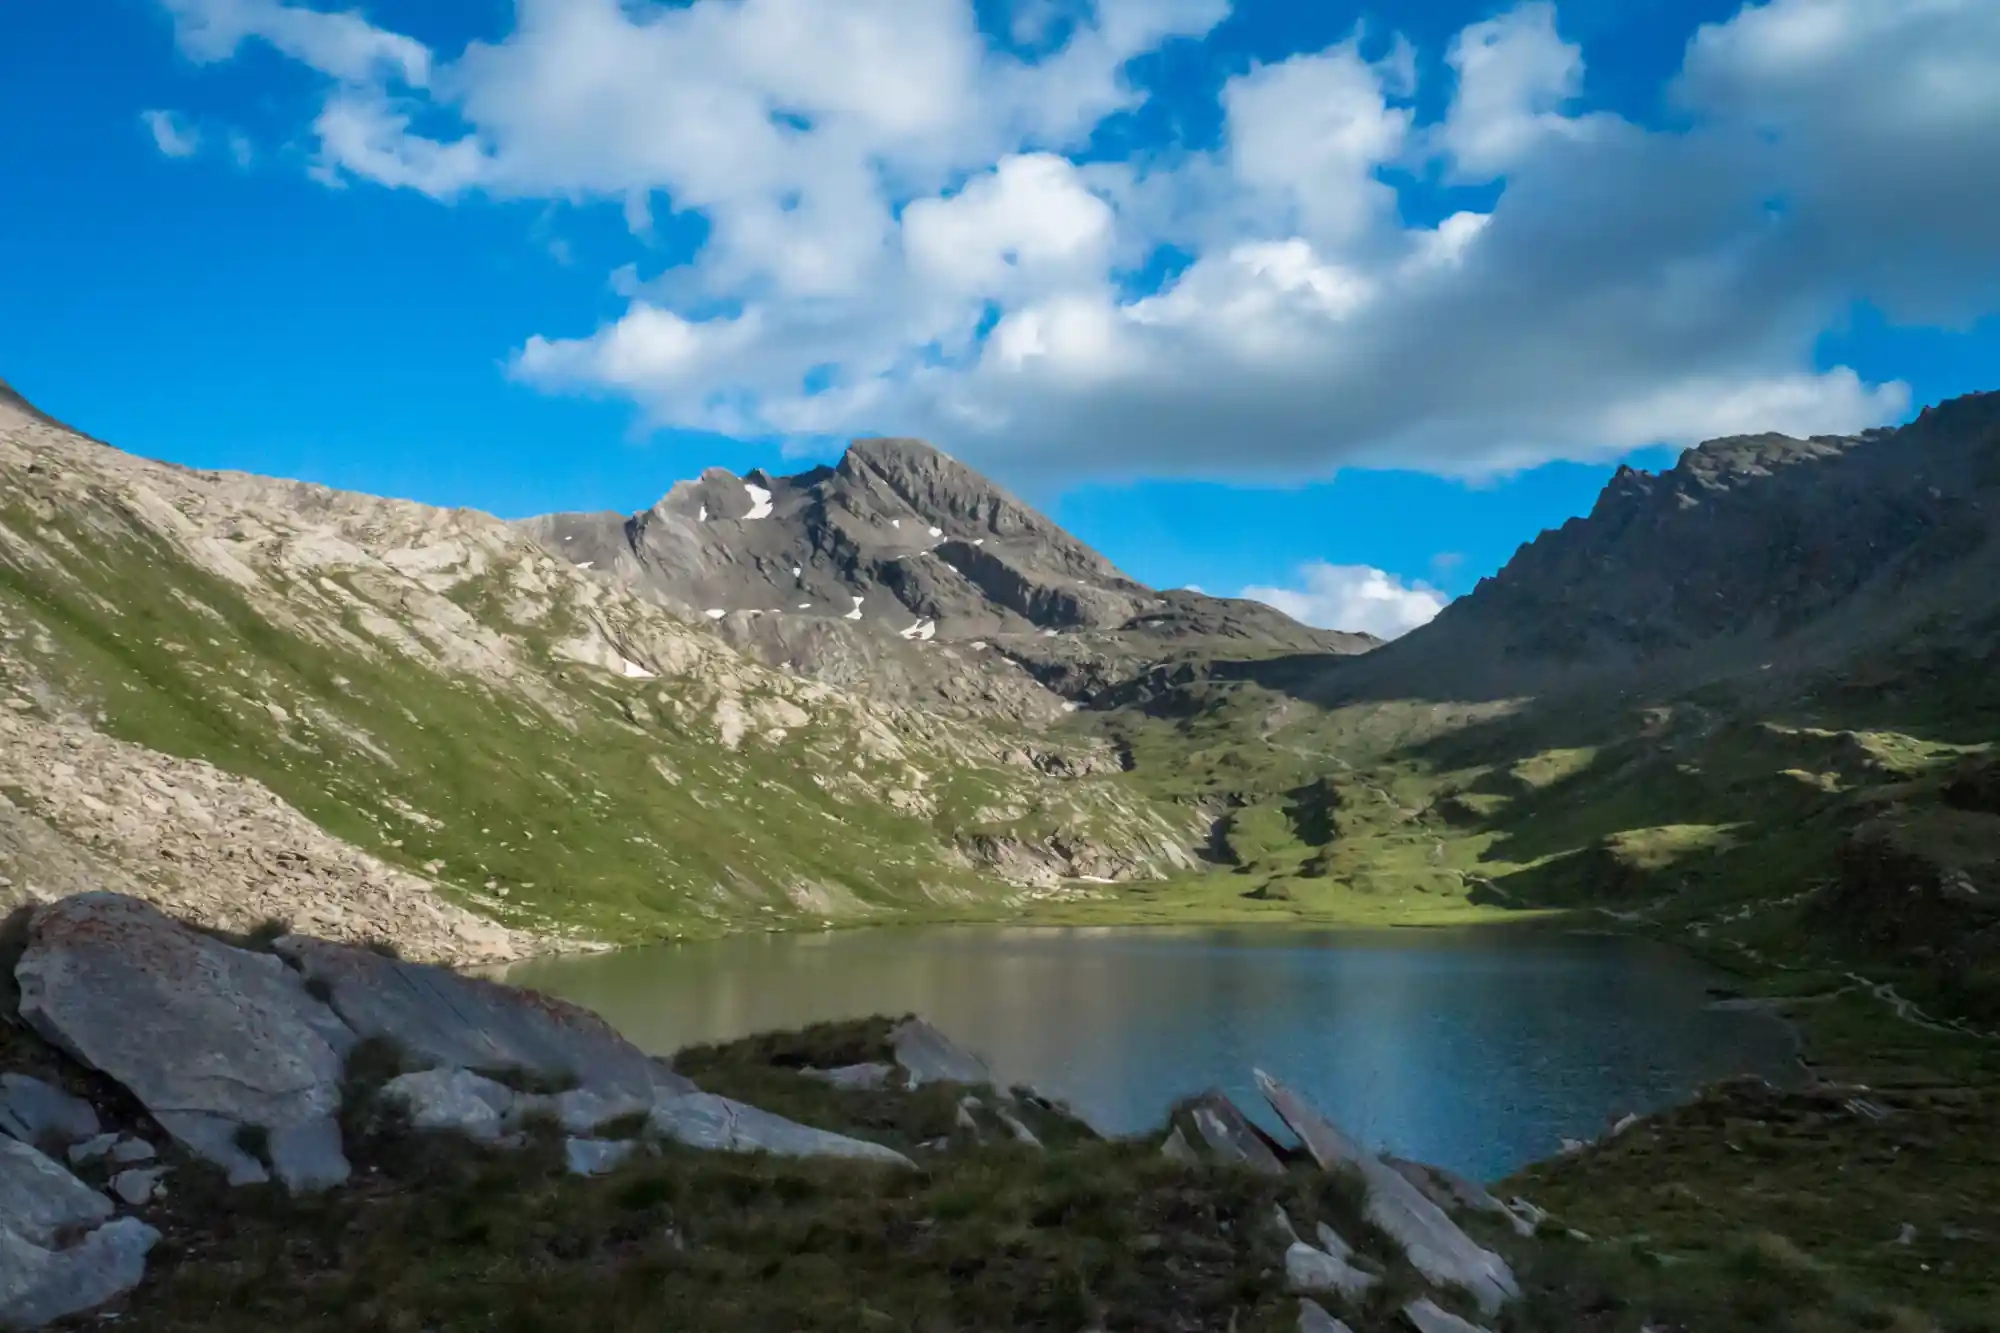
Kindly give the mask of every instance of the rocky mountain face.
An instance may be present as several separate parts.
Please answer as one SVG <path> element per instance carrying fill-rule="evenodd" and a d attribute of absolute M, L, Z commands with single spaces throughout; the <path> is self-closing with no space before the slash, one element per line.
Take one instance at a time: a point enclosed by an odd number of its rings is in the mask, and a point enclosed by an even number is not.
<path fill-rule="evenodd" d="M 1991 595 L 2000 556 L 2000 392 L 1959 398 L 1926 410 L 1910 425 L 1847 437 L 1748 436 L 1711 441 L 1685 453 L 1673 468 L 1658 474 L 1620 468 L 1590 513 L 1526 543 L 1504 569 L 1365 665 L 1365 681 L 1486 693 L 1588 676 L 1694 670 L 1717 676 L 1778 666 L 1839 666 L 1907 636 L 1959 633 L 1992 645 L 1997 611 Z"/>
<path fill-rule="evenodd" d="M 751 491 L 704 482 L 677 492 L 625 551 L 560 560 L 522 528 L 493 518 L 279 480 L 156 464 L 86 439 L 7 393 L 0 414 L 0 910 L 88 886 L 114 886 L 231 930 L 279 917 L 334 939 L 391 938 L 414 956 L 471 961 L 562 943 L 967 908 L 1184 869 L 1200 836 L 1193 814 L 1139 795 L 1109 744 L 1063 721 L 1061 702 L 1020 666 L 963 643 L 883 635 L 935 688 L 863 696 L 828 679 L 833 652 L 811 650 L 822 679 L 768 666 L 738 650 L 727 626 L 651 594 L 610 566 L 659 567 L 677 523 L 705 542 L 696 566 L 761 570 L 789 556 L 822 597 L 834 597 L 836 555 L 822 555 L 808 579 L 804 552 L 749 546 L 723 560 L 724 534 L 778 532 L 777 503 L 792 515 L 831 499 L 772 482 L 769 520 L 754 519 Z M 1079 547 L 1037 537 L 1050 560 L 1096 581 L 1064 602 L 1077 625 L 1102 623 L 1143 598 Z M 1028 519 L 989 508 L 962 520 L 1016 541 Z M 698 603 L 716 598 L 733 573 L 684 584 Z M 890 481 L 856 461 L 865 496 L 889 495 Z M 860 518 L 815 527 L 832 552 Z M 872 677 L 877 658 L 856 651 L 844 683 Z M 892 567 L 886 548 L 849 559 Z"/>
<path fill-rule="evenodd" d="M 557 514 L 524 521 L 523 527 L 552 551 L 714 623 L 724 637 L 764 663 L 834 683 L 951 707 L 1034 720 L 1086 701 L 1147 665 L 1193 653 L 1360 652 L 1376 645 L 1371 636 L 1313 631 L 1263 604 L 1146 587 L 983 476 L 919 440 L 873 439 L 856 442 L 837 465 L 780 478 L 758 471 L 741 478 L 718 468 L 674 487 L 656 506 L 637 515 Z"/>

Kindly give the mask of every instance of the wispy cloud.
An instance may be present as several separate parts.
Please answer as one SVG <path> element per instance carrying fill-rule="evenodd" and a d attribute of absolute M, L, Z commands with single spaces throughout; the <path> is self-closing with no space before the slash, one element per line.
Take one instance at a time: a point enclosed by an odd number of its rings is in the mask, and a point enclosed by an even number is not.
<path fill-rule="evenodd" d="M 166 110 L 146 110 L 141 113 L 140 119 L 152 138 L 159 152 L 170 158 L 184 158 L 192 156 L 200 150 L 200 133 L 177 113 Z"/>

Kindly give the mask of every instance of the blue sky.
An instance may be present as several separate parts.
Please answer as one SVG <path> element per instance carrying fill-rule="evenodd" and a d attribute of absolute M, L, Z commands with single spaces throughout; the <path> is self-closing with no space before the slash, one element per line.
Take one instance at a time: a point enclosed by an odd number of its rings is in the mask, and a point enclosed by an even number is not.
<path fill-rule="evenodd" d="M 1257 0 L 704 0 L 692 7 L 606 0 L 381 1 L 342 11 L 269 0 L 108 0 L 16 7 L 0 59 L 0 376 L 79 427 L 137 452 L 517 515 L 560 508 L 637 509 L 704 465 L 792 467 L 862 433 L 923 434 L 995 474 L 1149 582 L 1264 594 L 1300 614 L 1393 633 L 1457 594 L 1543 528 L 1584 510 L 1618 461 L 1660 467 L 1682 445 L 1731 430 L 1854 430 L 2000 379 L 2000 7 L 1973 0 L 1587 0 L 1383 5 Z"/>

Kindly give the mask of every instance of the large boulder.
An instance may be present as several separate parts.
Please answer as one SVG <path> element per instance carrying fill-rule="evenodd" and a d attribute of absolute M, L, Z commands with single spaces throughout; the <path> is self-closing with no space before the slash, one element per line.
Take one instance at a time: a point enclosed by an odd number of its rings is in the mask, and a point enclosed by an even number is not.
<path fill-rule="evenodd" d="M 426 1066 L 495 1071 L 517 1070 L 603 1093 L 621 1092 L 648 1105 L 657 1097 L 695 1092 L 695 1086 L 640 1050 L 598 1016 L 578 1006 L 532 991 L 303 936 L 286 936 L 273 946 L 327 997 L 335 1012 L 361 1037 L 390 1040 L 408 1057 Z"/>
<path fill-rule="evenodd" d="M 237 948 L 179 925 L 148 904 L 120 895 L 87 892 L 37 908 L 31 920 L 26 947 L 16 968 L 22 1018 L 48 1041 L 127 1087 L 164 1129 L 198 1154 L 224 1167 L 235 1184 L 267 1180 L 266 1166 L 247 1149 L 261 1145 L 278 1177 L 295 1190 L 327 1187 L 348 1177 L 337 1121 L 343 1064 L 355 1036 L 278 957 Z"/>
<path fill-rule="evenodd" d="M 100 1305 L 136 1287 L 144 1275 L 146 1255 L 159 1238 L 159 1232 L 136 1218 L 121 1218 L 100 1226 L 68 1249 L 54 1250 L 0 1226 L 0 1329 L 33 1329 Z"/>
<path fill-rule="evenodd" d="M 1464 1286 L 1489 1315 L 1520 1294 L 1518 1284 L 1504 1258 L 1478 1245 L 1433 1201 L 1395 1169 L 1357 1145 L 1299 1095 L 1261 1070 L 1254 1072 L 1259 1085 L 1272 1106 L 1324 1169 L 1347 1168 L 1360 1173 L 1367 1190 L 1366 1217 L 1402 1245 L 1413 1267 L 1434 1283 Z"/>
<path fill-rule="evenodd" d="M 882 1145 L 802 1125 L 772 1113 L 712 1094 L 698 1093 L 660 1100 L 651 1113 L 650 1123 L 658 1133 L 693 1147 L 721 1151 L 760 1152 L 799 1157 L 832 1156 L 911 1167 L 915 1164 L 899 1152 Z"/>
<path fill-rule="evenodd" d="M 0 1074 L 0 1130 L 24 1142 L 64 1147 L 95 1137 L 101 1130 L 97 1114 L 90 1104 L 40 1080 L 24 1074 Z"/>

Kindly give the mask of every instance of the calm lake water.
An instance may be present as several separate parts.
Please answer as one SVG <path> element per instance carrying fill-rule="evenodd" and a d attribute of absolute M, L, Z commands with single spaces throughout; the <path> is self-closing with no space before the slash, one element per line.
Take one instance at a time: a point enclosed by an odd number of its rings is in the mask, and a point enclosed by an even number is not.
<path fill-rule="evenodd" d="M 1663 1108 L 1718 1077 L 1753 1072 L 1782 1081 L 1794 1071 L 1790 1032 L 1770 1016 L 1707 1009 L 1713 974 L 1681 955 L 1639 940 L 1493 929 L 1349 931 L 966 928 L 754 936 L 519 964 L 507 977 L 594 1008 L 654 1053 L 827 1019 L 916 1011 L 989 1059 L 1002 1079 L 1029 1083 L 1073 1105 L 1103 1131 L 1133 1132 L 1156 1125 L 1176 1098 L 1217 1084 L 1271 1128 L 1250 1077 L 1260 1066 L 1303 1091 L 1367 1143 L 1491 1180 L 1557 1150 L 1563 1137 L 1592 1137 L 1612 1114 Z"/>

